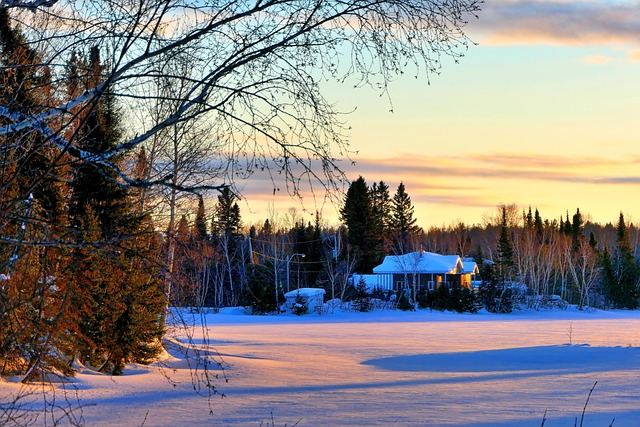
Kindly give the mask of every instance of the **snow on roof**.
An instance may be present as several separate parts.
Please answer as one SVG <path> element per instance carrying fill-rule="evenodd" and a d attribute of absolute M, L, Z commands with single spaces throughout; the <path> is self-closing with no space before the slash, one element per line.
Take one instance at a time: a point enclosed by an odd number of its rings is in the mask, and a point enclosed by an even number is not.
<path fill-rule="evenodd" d="M 394 274 L 410 272 L 425 273 L 436 273 L 459 274 L 466 271 L 461 259 L 458 255 L 444 255 L 428 252 L 421 251 L 409 253 L 402 255 L 391 255 L 384 258 L 383 263 L 372 269 L 375 274 Z"/>
<path fill-rule="evenodd" d="M 466 274 L 477 274 L 479 273 L 479 269 L 476 263 L 472 261 L 469 261 L 463 260 L 463 266 L 465 275 Z"/>
<path fill-rule="evenodd" d="M 327 292 L 323 289 L 319 288 L 300 288 L 286 293 L 283 295 L 287 298 L 292 297 L 296 297 L 298 294 L 303 297 L 311 297 L 319 295 L 323 295 Z"/>

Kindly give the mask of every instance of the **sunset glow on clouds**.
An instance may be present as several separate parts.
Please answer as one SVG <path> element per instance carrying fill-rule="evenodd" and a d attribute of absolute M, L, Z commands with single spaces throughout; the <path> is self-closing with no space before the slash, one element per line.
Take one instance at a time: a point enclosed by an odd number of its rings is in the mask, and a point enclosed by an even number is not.
<path fill-rule="evenodd" d="M 325 93 L 343 111 L 355 111 L 344 118 L 352 126 L 351 145 L 358 153 L 355 167 L 345 160 L 345 170 L 350 180 L 362 175 L 369 184 L 384 179 L 393 193 L 401 180 L 415 205 L 419 224 L 424 228 L 457 222 L 477 223 L 499 203 L 516 203 L 523 208 L 538 207 L 544 218 L 555 218 L 578 208 L 597 222 L 615 222 L 620 211 L 633 220 L 640 219 L 640 96 L 640 3 L 624 1 L 499 1 L 485 3 L 479 20 L 472 20 L 466 30 L 471 39 L 477 43 L 458 64 L 445 60 L 441 75 L 430 76 L 430 86 L 425 76 L 400 78 L 390 84 L 391 101 L 370 90 L 329 85 Z M 255 219 L 267 217 L 265 206 L 268 202 L 280 210 L 300 204 L 282 191 L 274 196 L 269 185 L 255 193 L 248 186 L 245 193 Z M 330 223 L 337 223 L 337 210 L 317 191 L 316 202 L 307 194 L 303 206 L 311 212 L 319 208 Z"/>

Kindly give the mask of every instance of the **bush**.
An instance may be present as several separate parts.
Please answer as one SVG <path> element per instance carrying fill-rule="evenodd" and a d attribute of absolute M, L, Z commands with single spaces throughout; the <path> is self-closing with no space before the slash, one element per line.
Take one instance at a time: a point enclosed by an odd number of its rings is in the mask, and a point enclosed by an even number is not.
<path fill-rule="evenodd" d="M 297 315 L 300 316 L 308 313 L 308 307 L 307 302 L 303 296 L 302 297 L 298 291 L 292 308 L 292 313 Z"/>
<path fill-rule="evenodd" d="M 408 290 L 403 289 L 399 289 L 396 294 L 397 308 L 404 311 L 414 311 L 416 306 L 412 303 L 408 294 Z"/>
<path fill-rule="evenodd" d="M 460 313 L 468 312 L 475 313 L 481 308 L 478 297 L 474 293 L 474 292 L 467 288 L 460 288 L 456 287 L 451 291 L 450 295 L 450 299 L 449 306 L 451 310 L 454 310 Z"/>
<path fill-rule="evenodd" d="M 362 312 L 368 312 L 372 310 L 373 306 L 371 299 L 371 295 L 368 291 L 366 282 L 361 278 L 359 282 L 356 286 L 356 294 L 352 301 L 352 306 L 354 310 Z"/>
<path fill-rule="evenodd" d="M 248 264 L 247 268 L 247 284 L 241 297 L 241 304 L 245 306 L 251 306 L 253 314 L 263 314 L 276 311 L 277 308 L 273 277 L 271 269 L 263 265 Z M 281 304 L 285 299 L 280 290 L 278 296 L 278 303 Z"/>
<path fill-rule="evenodd" d="M 456 311 L 460 313 L 467 312 L 476 313 L 481 307 L 479 299 L 473 291 L 467 288 L 454 287 L 450 292 L 448 286 L 441 285 L 434 291 L 426 291 L 422 290 L 418 295 L 418 306 L 423 309 L 428 308 L 433 310 L 446 311 L 444 310 Z"/>
<path fill-rule="evenodd" d="M 480 299 L 483 305 L 489 312 L 496 313 L 512 313 L 514 305 L 512 289 L 504 284 L 499 284 L 494 280 L 489 281 L 484 281 L 480 287 Z"/>

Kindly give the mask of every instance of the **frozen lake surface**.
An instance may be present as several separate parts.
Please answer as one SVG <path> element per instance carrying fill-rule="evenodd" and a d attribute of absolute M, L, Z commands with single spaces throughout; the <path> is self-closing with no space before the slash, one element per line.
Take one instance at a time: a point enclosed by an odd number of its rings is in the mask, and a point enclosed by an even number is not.
<path fill-rule="evenodd" d="M 215 383 L 226 397 L 209 399 L 195 392 L 191 373 L 196 359 L 187 359 L 174 348 L 164 368 L 130 365 L 122 378 L 80 373 L 75 381 L 85 424 L 103 426 L 248 426 L 271 425 L 271 413 L 276 425 L 321 426 L 540 426 L 546 410 L 545 427 L 573 426 L 577 416 L 578 424 L 589 390 L 597 382 L 586 411 L 584 426 L 619 426 L 640 426 L 640 312 L 584 312 L 560 311 L 519 312 L 509 315 L 385 311 L 302 316 L 254 316 L 223 314 L 189 318 L 192 328 L 172 331 L 177 343 L 184 348 L 192 346 L 224 364 L 225 370 Z M 0 388 L 11 391 L 18 385 L 4 383 Z"/>

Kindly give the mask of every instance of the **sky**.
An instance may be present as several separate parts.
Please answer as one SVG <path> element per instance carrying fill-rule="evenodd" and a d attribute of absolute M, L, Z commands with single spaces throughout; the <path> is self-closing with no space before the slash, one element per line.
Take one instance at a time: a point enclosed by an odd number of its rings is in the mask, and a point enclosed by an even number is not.
<path fill-rule="evenodd" d="M 640 13 L 639 1 L 553 1 L 487 0 L 477 20 L 472 18 L 465 31 L 477 45 L 470 47 L 458 64 L 445 60 L 440 75 L 407 76 L 390 83 L 391 102 L 369 88 L 328 87 L 326 95 L 337 103 L 338 110 L 353 111 L 346 118 L 351 129 L 350 144 L 357 153 L 353 167 L 346 162 L 344 170 L 351 181 L 362 175 L 370 185 L 383 179 L 393 194 L 401 180 L 415 207 L 415 215 L 422 228 L 450 225 L 462 221 L 468 224 L 482 223 L 483 218 L 494 213 L 499 203 L 516 203 L 519 207 L 538 209 L 543 218 L 558 218 L 579 209 L 593 221 L 615 223 L 621 210 L 630 222 L 640 218 Z M 318 197 L 315 201 L 305 200 L 304 206 L 284 192 L 266 197 L 248 190 L 242 216 L 249 222 L 267 218 L 271 210 L 283 212 L 293 206 L 308 219 L 317 208 L 329 224 L 338 223 L 337 207 Z"/>

